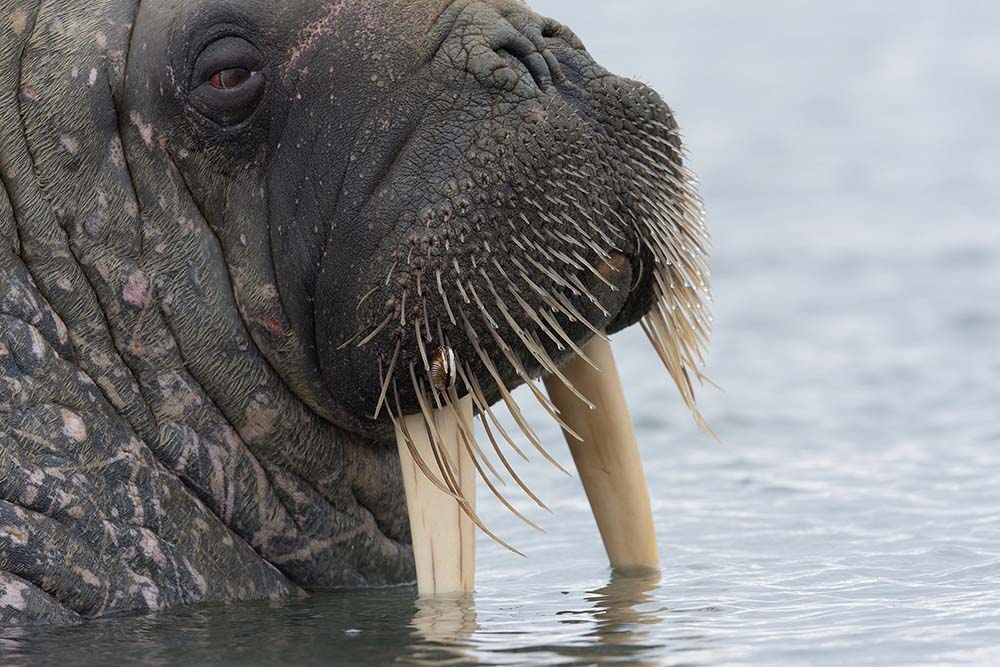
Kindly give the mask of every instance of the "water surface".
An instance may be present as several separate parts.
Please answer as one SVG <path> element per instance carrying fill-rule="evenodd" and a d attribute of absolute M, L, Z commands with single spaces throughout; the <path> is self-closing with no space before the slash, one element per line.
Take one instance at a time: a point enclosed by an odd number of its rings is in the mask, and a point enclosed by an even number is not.
<path fill-rule="evenodd" d="M 556 514 L 538 517 L 548 534 L 533 534 L 488 497 L 480 496 L 487 522 L 528 555 L 523 560 L 482 539 L 476 597 L 472 602 L 418 602 L 410 589 L 319 596 L 285 607 L 263 604 L 173 611 L 149 617 L 105 620 L 81 627 L 0 630 L 3 663 L 105 664 L 111 655 L 124 662 L 224 665 L 286 664 L 683 665 L 1000 665 L 1000 137 L 995 124 L 1000 101 L 1000 3 L 884 0 L 733 3 L 719 0 L 535 0 L 535 7 L 569 22 L 609 68 L 651 82 L 676 108 L 702 179 L 715 241 L 716 330 L 708 373 L 725 391 L 704 391 L 704 412 L 723 440 L 719 445 L 696 431 L 640 333 L 627 332 L 616 344 L 647 463 L 664 566 L 660 577 L 613 578 L 578 482 L 536 463 L 524 472 Z M 567 463 L 559 433 L 533 409 L 542 436 Z"/>

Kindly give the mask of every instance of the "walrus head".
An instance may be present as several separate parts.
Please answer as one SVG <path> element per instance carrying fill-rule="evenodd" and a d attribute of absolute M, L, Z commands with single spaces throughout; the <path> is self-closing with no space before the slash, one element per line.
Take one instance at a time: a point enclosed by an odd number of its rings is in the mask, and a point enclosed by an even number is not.
<path fill-rule="evenodd" d="M 325 420 L 366 438 L 388 442 L 410 414 L 422 415 L 435 442 L 433 413 L 468 397 L 481 415 L 502 398 L 517 410 L 509 391 L 525 382 L 568 432 L 571 409 L 535 390 L 532 379 L 554 377 L 587 401 L 564 367 L 587 357 L 588 344 L 641 321 L 689 406 L 694 407 L 692 383 L 708 333 L 705 226 L 672 112 L 654 90 L 600 68 L 569 28 L 536 14 L 518 0 L 212 1 L 171 0 L 141 5 L 133 30 L 122 106 L 131 129 L 184 189 L 217 238 L 241 317 L 260 351 L 294 394 Z M 451 496 L 464 497 L 446 454 L 420 465 Z"/>

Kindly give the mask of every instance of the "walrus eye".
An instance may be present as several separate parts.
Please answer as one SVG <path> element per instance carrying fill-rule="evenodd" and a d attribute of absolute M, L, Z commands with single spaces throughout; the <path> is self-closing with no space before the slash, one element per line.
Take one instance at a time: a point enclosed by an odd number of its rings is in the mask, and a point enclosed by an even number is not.
<path fill-rule="evenodd" d="M 257 74 L 246 69 L 240 68 L 233 68 L 220 71 L 213 74 L 209 81 L 212 86 L 218 89 L 232 89 L 238 87 Z"/>
<path fill-rule="evenodd" d="M 242 123 L 251 117 L 263 98 L 266 86 L 260 53 L 254 45 L 241 37 L 227 36 L 216 40 L 204 48 L 197 57 L 192 69 L 189 99 L 192 107 L 202 115 L 221 126 L 233 126 Z"/>

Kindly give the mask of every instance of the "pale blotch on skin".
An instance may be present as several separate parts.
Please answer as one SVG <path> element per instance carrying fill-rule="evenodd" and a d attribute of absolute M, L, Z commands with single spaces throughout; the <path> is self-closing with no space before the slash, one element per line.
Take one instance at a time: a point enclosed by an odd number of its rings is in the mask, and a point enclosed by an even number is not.
<path fill-rule="evenodd" d="M 83 442 L 87 440 L 88 435 L 86 426 L 83 420 L 75 413 L 64 408 L 61 413 L 63 421 L 63 431 L 66 436 L 79 442 Z"/>
<path fill-rule="evenodd" d="M 33 102 L 37 102 L 40 100 L 40 96 L 37 91 L 32 87 L 27 85 L 23 85 L 20 89 L 21 95 L 27 100 Z"/>
<path fill-rule="evenodd" d="M 20 581 L 8 579 L 0 591 L 0 607 L 8 608 L 16 610 L 23 610 L 27 608 L 26 592 L 28 591 L 28 586 Z"/>
<path fill-rule="evenodd" d="M 143 528 L 141 531 L 142 537 L 140 543 L 143 553 L 149 558 L 161 566 L 165 566 L 167 562 L 166 557 L 160 547 L 159 541 L 156 537 L 150 530 Z"/>
<path fill-rule="evenodd" d="M 66 151 L 73 155 L 77 154 L 79 150 L 79 142 L 74 137 L 64 134 L 60 136 L 60 141 Z"/>
<path fill-rule="evenodd" d="M 33 470 L 28 474 L 27 483 L 24 490 L 21 494 L 21 500 L 25 505 L 29 506 L 33 504 L 37 498 L 39 491 L 46 480 L 40 470 Z"/>
<path fill-rule="evenodd" d="M 0 539 L 8 539 L 13 543 L 19 545 L 23 545 L 27 544 L 28 536 L 26 532 L 17 529 L 11 526 L 0 526 Z"/>
<path fill-rule="evenodd" d="M 152 147 L 153 143 L 153 129 L 151 125 L 147 123 L 137 111 L 133 111 L 130 115 L 130 119 L 132 123 L 138 130 L 146 146 Z"/>
<path fill-rule="evenodd" d="M 140 270 L 136 270 L 130 275 L 124 288 L 122 295 L 125 302 L 138 308 L 144 308 L 150 303 L 151 297 L 150 283 L 146 273 Z"/>
<path fill-rule="evenodd" d="M 32 345 L 32 351 L 37 360 L 43 360 L 47 343 L 41 333 L 35 328 L 31 328 L 30 333 Z"/>
<path fill-rule="evenodd" d="M 254 396 L 244 416 L 245 425 L 242 430 L 242 435 L 250 441 L 258 441 L 273 433 L 279 417 L 279 411 L 271 406 L 267 396 L 259 395 Z"/>
<path fill-rule="evenodd" d="M 80 576 L 83 581 L 92 586 L 97 587 L 101 586 L 101 580 L 91 571 L 78 566 L 74 566 L 73 571 Z"/>
<path fill-rule="evenodd" d="M 318 42 L 332 27 L 333 20 L 342 12 L 346 4 L 345 0 L 340 0 L 335 3 L 327 3 L 324 7 L 325 12 L 320 18 L 306 26 L 299 35 L 296 44 L 291 50 L 290 55 L 283 68 L 283 74 L 287 76 L 295 67 L 304 54 Z"/>
<path fill-rule="evenodd" d="M 26 31 L 28 18 L 27 14 L 23 10 L 17 9 L 12 15 L 10 20 L 13 29 L 16 34 L 21 35 Z"/>

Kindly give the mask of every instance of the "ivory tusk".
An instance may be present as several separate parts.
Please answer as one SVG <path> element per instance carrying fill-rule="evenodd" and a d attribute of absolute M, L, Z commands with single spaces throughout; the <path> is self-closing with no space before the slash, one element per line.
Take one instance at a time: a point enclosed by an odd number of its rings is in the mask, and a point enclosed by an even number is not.
<path fill-rule="evenodd" d="M 602 373 L 577 356 L 562 368 L 563 375 L 598 408 L 593 411 L 568 389 L 562 380 L 552 376 L 544 379 L 550 398 L 567 424 L 581 437 L 582 441 L 567 435 L 567 441 L 588 498 L 612 566 L 620 571 L 641 570 L 658 567 L 659 561 L 649 495 L 634 428 L 625 399 L 610 343 L 601 337 L 595 337 L 583 350 Z"/>
<path fill-rule="evenodd" d="M 466 433 L 473 433 L 473 403 L 470 396 L 454 404 L 431 412 L 435 425 L 437 453 L 432 445 L 432 435 L 422 414 L 407 416 L 395 421 L 397 442 L 401 463 L 416 566 L 418 591 L 421 596 L 467 595 L 473 592 L 475 569 L 475 539 L 474 524 L 457 499 L 446 493 L 428 479 L 414 458 L 412 448 L 445 487 L 458 486 L 458 494 L 465 498 L 474 513 L 476 498 L 476 470 L 468 449 L 463 444 L 459 418 L 465 423 Z"/>

